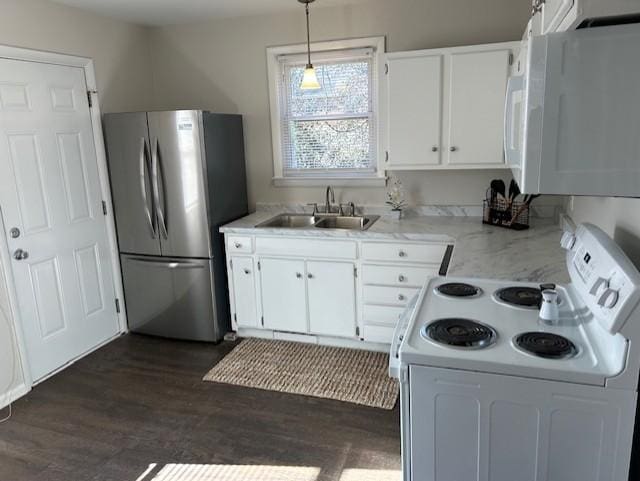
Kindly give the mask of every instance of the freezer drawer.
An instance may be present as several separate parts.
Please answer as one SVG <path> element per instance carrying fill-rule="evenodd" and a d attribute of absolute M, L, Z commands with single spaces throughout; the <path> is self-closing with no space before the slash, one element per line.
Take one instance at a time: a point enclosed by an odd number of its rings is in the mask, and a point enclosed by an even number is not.
<path fill-rule="evenodd" d="M 135 332 L 179 339 L 203 341 L 218 341 L 224 334 L 218 326 L 215 316 L 215 302 L 213 280 L 213 260 L 189 259 L 128 255 L 122 255 L 121 260 L 127 312 L 130 331 Z"/>

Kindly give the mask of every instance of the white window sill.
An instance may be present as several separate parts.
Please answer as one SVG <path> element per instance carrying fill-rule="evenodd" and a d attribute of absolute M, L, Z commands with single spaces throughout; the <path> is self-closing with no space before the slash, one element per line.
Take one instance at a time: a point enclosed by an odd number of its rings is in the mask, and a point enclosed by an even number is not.
<path fill-rule="evenodd" d="M 324 177 L 274 177 L 272 180 L 275 187 L 323 187 L 329 185 L 339 187 L 382 187 L 386 186 L 387 178 L 378 176 L 364 177 L 357 176 L 351 177 L 337 177 L 328 176 Z"/>

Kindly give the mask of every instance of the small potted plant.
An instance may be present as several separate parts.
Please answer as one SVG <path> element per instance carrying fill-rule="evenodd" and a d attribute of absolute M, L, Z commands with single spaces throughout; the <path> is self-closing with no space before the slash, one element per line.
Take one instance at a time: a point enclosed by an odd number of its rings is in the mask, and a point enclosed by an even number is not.
<path fill-rule="evenodd" d="M 404 208 L 407 204 L 405 200 L 405 195 L 403 186 L 401 181 L 395 178 L 390 184 L 390 188 L 387 193 L 387 199 L 386 204 L 391 206 L 391 213 L 393 218 L 398 220 L 402 218 Z"/>

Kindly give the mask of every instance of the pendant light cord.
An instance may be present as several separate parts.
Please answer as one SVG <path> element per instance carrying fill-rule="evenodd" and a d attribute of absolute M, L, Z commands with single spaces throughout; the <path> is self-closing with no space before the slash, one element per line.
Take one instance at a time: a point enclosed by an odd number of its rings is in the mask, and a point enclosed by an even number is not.
<path fill-rule="evenodd" d="M 310 46 L 310 31 L 309 10 L 309 3 L 306 3 L 305 6 L 306 16 L 307 36 L 308 58 L 308 62 L 307 67 L 310 68 L 312 64 L 311 65 Z"/>

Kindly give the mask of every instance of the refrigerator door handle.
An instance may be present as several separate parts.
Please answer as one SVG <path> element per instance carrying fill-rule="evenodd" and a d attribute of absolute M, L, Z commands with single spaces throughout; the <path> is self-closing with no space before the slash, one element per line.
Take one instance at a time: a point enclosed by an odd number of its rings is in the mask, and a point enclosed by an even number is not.
<path fill-rule="evenodd" d="M 148 222 L 153 240 L 157 238 L 157 228 L 154 217 L 152 216 L 153 206 L 153 200 L 148 198 L 147 193 L 147 181 L 149 180 L 148 175 L 147 148 L 146 138 L 142 137 L 141 136 L 139 157 L 140 165 L 139 174 L 140 172 L 140 183 L 141 193 L 145 211 L 145 216 Z"/>
<path fill-rule="evenodd" d="M 201 263 L 192 262 L 180 260 L 168 260 L 164 261 L 143 257 L 129 256 L 129 260 L 142 263 L 149 265 L 163 268 L 176 269 L 203 269 L 206 267 Z"/>
<path fill-rule="evenodd" d="M 159 230 L 163 238 L 166 240 L 168 239 L 168 231 L 167 229 L 163 198 L 161 201 L 159 183 L 161 178 L 159 152 L 159 143 L 157 138 L 153 139 L 152 158 L 152 170 L 153 184 L 154 200 L 158 217 Z"/>

